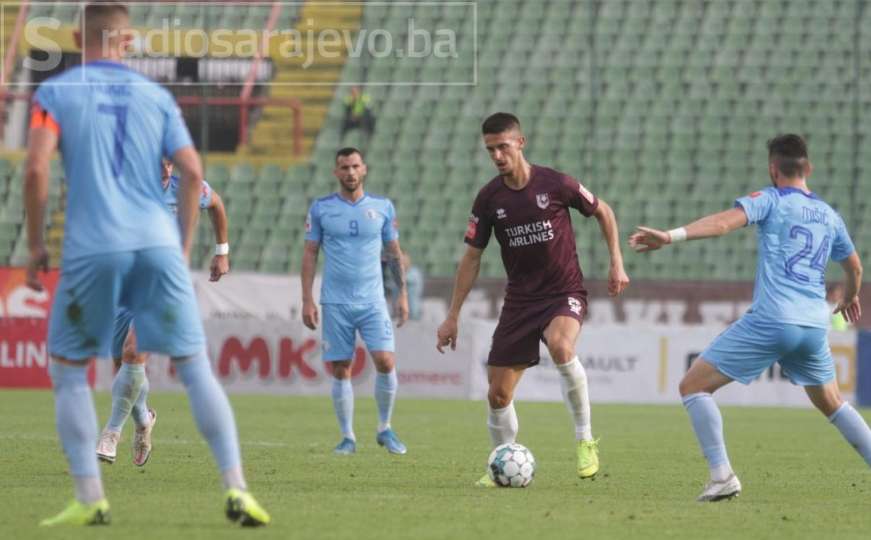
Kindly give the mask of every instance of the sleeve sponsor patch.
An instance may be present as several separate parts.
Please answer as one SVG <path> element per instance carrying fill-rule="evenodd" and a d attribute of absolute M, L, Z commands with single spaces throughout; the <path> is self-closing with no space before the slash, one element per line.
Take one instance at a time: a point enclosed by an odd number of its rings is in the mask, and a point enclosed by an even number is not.
<path fill-rule="evenodd" d="M 476 216 L 472 215 L 469 219 L 467 229 L 465 235 L 466 239 L 474 239 L 477 235 L 477 225 L 479 220 Z"/>
<path fill-rule="evenodd" d="M 311 218 L 311 214 L 310 213 L 306 215 L 305 224 L 305 229 L 306 233 L 311 232 L 312 226 Z"/>
<path fill-rule="evenodd" d="M 762 195 L 764 193 L 761 191 L 756 191 L 749 194 L 749 197 L 754 198 L 756 198 Z"/>

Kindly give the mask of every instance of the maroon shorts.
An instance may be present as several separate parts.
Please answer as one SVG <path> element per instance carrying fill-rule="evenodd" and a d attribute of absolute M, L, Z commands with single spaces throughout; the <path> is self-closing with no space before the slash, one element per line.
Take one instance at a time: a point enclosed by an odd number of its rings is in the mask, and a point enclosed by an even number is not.
<path fill-rule="evenodd" d="M 578 320 L 581 325 L 587 309 L 587 298 L 585 291 L 538 301 L 506 301 L 503 306 L 498 323 L 493 335 L 491 349 L 488 359 L 488 366 L 521 366 L 530 367 L 538 364 L 540 360 L 539 341 L 545 341 L 543 333 L 551 321 L 558 316 L 567 316 Z"/>

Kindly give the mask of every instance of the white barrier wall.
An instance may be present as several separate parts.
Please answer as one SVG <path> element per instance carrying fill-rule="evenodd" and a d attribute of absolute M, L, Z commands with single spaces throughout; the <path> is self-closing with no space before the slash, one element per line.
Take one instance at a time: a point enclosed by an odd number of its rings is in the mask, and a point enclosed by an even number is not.
<path fill-rule="evenodd" d="M 307 330 L 299 319 L 299 281 L 284 276 L 230 275 L 217 284 L 209 283 L 205 275 L 196 275 L 195 280 L 209 344 L 209 354 L 219 378 L 228 391 L 305 395 L 329 395 L 331 381 L 320 359 L 320 333 Z M 678 403 L 677 385 L 690 362 L 725 327 L 721 324 L 697 325 L 666 325 L 599 323 L 590 320 L 583 328 L 577 351 L 587 371 L 592 401 L 599 403 Z M 483 399 L 487 394 L 486 363 L 495 321 L 463 318 L 457 350 L 441 355 L 435 349 L 436 320 L 412 321 L 396 331 L 400 396 Z M 802 389 L 789 383 L 776 366 L 751 385 L 732 384 L 718 393 L 718 403 L 753 405 L 804 405 L 808 402 Z M 516 394 L 520 400 L 561 400 L 559 380 L 545 347 L 541 346 L 542 364 L 526 372 Z M 830 335 L 840 386 L 848 400 L 854 398 L 856 375 L 856 332 L 843 332 Z M 375 369 L 359 343 L 352 366 L 354 386 L 364 395 L 372 392 Z M 152 389 L 180 389 L 165 358 L 154 358 L 148 367 Z M 101 361 L 97 378 L 98 387 L 107 388 L 111 385 L 111 366 Z"/>

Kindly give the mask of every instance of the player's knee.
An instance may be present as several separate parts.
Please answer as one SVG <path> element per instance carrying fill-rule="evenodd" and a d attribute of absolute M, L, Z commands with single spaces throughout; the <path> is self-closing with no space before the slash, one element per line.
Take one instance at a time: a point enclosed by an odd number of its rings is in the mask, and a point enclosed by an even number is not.
<path fill-rule="evenodd" d="M 373 352 L 372 356 L 376 369 L 380 373 L 390 373 L 395 368 L 395 357 L 393 353 L 387 352 Z"/>
<path fill-rule="evenodd" d="M 560 339 L 548 344 L 549 353 L 556 364 L 565 364 L 571 361 L 575 354 L 573 344 L 567 340 Z"/>
<path fill-rule="evenodd" d="M 513 397 L 509 391 L 499 388 L 490 388 L 488 395 L 488 399 L 491 409 L 501 409 L 507 407 L 511 402 Z"/>
<path fill-rule="evenodd" d="M 351 375 L 350 362 L 332 362 L 330 365 L 332 372 L 334 378 L 342 380 L 349 379 Z"/>
<path fill-rule="evenodd" d="M 678 387 L 679 392 L 681 397 L 685 397 L 692 394 L 697 393 L 701 391 L 693 380 L 689 376 L 685 375 L 681 380 Z"/>

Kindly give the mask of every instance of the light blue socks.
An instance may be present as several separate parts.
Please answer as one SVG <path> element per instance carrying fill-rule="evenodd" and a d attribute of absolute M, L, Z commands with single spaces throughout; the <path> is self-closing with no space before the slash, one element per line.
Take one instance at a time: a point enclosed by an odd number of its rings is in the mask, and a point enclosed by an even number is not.
<path fill-rule="evenodd" d="M 724 442 L 722 416 L 710 393 L 700 392 L 683 397 L 682 401 L 690 417 L 693 428 L 701 449 L 708 463 L 713 480 L 725 480 L 732 472 Z"/>
<path fill-rule="evenodd" d="M 375 380 L 374 394 L 377 405 L 379 417 L 378 433 L 382 432 L 390 428 L 390 422 L 397 392 L 398 382 L 395 368 L 388 373 L 377 372 Z"/>
<path fill-rule="evenodd" d="M 84 503 L 91 503 L 103 498 L 99 467 L 95 450 L 98 436 L 97 418 L 87 378 L 87 369 L 83 366 L 72 366 L 51 361 L 49 369 L 54 390 L 57 429 L 76 487 L 76 499 Z"/>
<path fill-rule="evenodd" d="M 123 363 L 115 376 L 112 387 L 112 411 L 111 416 L 106 426 L 107 431 L 121 432 L 128 416 L 133 412 L 135 422 L 141 426 L 148 420 L 146 401 L 148 389 L 148 382 L 145 372 L 145 364 L 131 364 Z"/>
<path fill-rule="evenodd" d="M 356 441 L 353 427 L 354 400 L 352 383 L 350 379 L 341 379 L 333 378 L 331 395 L 336 415 L 343 438 L 346 438 Z"/>
<path fill-rule="evenodd" d="M 232 409 L 225 393 L 212 371 L 210 363 L 204 351 L 193 356 L 172 358 L 179 377 L 187 392 L 194 419 L 201 434 L 207 441 L 219 468 L 223 472 L 241 468 L 241 460 L 236 426 Z"/>
<path fill-rule="evenodd" d="M 861 415 L 848 403 L 844 402 L 842 406 L 834 413 L 829 417 L 829 421 L 838 429 L 843 436 L 856 450 L 863 458 L 868 465 L 871 466 L 871 430 Z"/>

